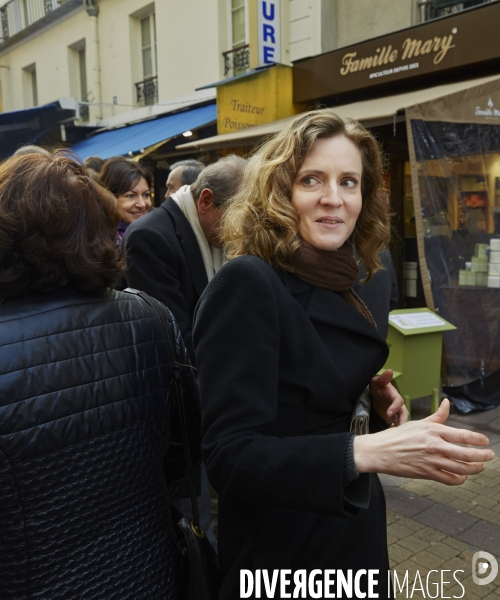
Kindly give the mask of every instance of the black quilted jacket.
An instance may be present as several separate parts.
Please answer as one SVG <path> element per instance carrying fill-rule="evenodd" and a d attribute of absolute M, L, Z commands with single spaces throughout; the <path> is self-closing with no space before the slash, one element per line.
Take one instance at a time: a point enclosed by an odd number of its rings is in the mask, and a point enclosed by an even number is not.
<path fill-rule="evenodd" d="M 175 542 L 168 509 L 168 495 L 161 462 L 168 446 L 171 402 L 166 399 L 172 374 L 164 331 L 153 307 L 133 294 L 109 291 L 102 295 L 88 295 L 66 290 L 29 296 L 0 304 L 0 599 L 134 600 L 175 598 Z M 177 329 L 177 350 L 185 351 Z"/>

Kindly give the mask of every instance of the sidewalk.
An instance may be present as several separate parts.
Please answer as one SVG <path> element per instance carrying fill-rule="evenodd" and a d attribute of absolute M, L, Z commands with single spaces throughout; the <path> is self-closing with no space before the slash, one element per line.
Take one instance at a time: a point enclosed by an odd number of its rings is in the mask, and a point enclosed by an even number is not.
<path fill-rule="evenodd" d="M 488 436 L 490 445 L 497 455 L 483 473 L 469 478 L 464 485 L 456 487 L 422 480 L 412 480 L 389 476 L 380 476 L 385 491 L 387 504 L 388 538 L 391 569 L 396 570 L 399 581 L 403 580 L 406 570 L 409 576 L 408 596 L 406 590 L 397 594 L 396 598 L 430 598 L 461 597 L 467 600 L 500 600 L 500 573 L 491 584 L 481 586 L 472 581 L 472 556 L 479 550 L 488 552 L 495 556 L 500 566 L 500 407 L 494 410 L 466 415 L 452 414 L 447 422 L 450 426 L 478 431 Z M 415 420 L 429 415 L 429 401 L 412 402 L 412 416 Z M 434 582 L 439 581 L 444 569 L 444 577 L 443 596 Z M 425 589 L 429 570 L 440 570 L 429 575 L 429 590 Z M 463 588 L 454 580 L 453 573 L 461 569 L 456 575 Z M 415 584 L 413 597 L 410 592 Z"/>

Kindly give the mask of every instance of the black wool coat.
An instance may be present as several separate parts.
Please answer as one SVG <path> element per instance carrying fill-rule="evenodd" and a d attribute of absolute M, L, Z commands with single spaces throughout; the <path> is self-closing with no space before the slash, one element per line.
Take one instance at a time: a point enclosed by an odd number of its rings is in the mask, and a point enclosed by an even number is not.
<path fill-rule="evenodd" d="M 144 291 L 164 304 L 170 309 L 175 317 L 184 339 L 192 364 L 196 364 L 192 341 L 192 325 L 195 306 L 208 283 L 206 272 L 197 240 L 191 226 L 177 204 L 169 196 L 159 208 L 139 219 L 128 227 L 124 236 L 123 243 L 128 265 L 126 276 L 127 286 Z"/>
<path fill-rule="evenodd" d="M 219 494 L 219 554 L 225 577 L 220 600 L 239 599 L 240 569 L 343 569 L 379 569 L 379 598 L 388 598 L 387 585 L 388 562 L 384 494 L 377 476 L 364 474 L 354 483 L 370 497 L 363 510 L 351 498 L 345 472 L 351 414 L 355 399 L 384 364 L 389 350 L 375 328 L 337 293 L 309 285 L 292 274 L 276 271 L 260 258 L 245 255 L 229 262 L 218 272 L 201 297 L 195 317 L 194 335 L 202 403 L 203 450 L 210 481 Z"/>

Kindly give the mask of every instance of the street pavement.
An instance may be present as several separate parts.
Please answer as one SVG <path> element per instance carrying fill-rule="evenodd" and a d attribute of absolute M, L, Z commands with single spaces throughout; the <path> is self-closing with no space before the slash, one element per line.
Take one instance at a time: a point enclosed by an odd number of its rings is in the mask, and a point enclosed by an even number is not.
<path fill-rule="evenodd" d="M 486 465 L 486 471 L 470 478 L 461 486 L 449 486 L 423 480 L 413 480 L 384 475 L 380 476 L 386 494 L 389 550 L 391 569 L 396 571 L 400 583 L 408 570 L 408 588 L 402 584 L 403 591 L 396 590 L 396 598 L 463 598 L 467 600 L 500 600 L 500 572 L 492 582 L 486 585 L 479 585 L 472 580 L 472 556 L 478 551 L 485 551 L 494 556 L 500 566 L 500 406 L 496 410 L 462 415 L 456 412 L 451 414 L 447 424 L 454 427 L 478 431 L 486 434 L 497 457 Z M 412 402 L 412 419 L 422 418 L 430 414 L 430 400 L 420 400 Z M 488 576 L 491 571 L 487 570 L 483 577 Z"/>

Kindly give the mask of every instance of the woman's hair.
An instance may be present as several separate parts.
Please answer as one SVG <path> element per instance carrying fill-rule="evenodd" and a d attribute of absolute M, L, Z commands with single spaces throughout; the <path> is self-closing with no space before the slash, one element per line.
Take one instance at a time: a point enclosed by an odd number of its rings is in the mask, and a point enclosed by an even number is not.
<path fill-rule="evenodd" d="M 53 155 L 33 154 L 12 157 L 0 166 L 0 299 L 9 299 L 36 291 L 47 292 L 67 287 L 86 292 L 97 292 L 115 284 L 122 278 L 125 266 L 122 252 L 116 241 L 116 230 L 120 218 L 115 199 L 111 194 L 93 181 L 85 168 L 66 154 L 57 153 Z"/>
<path fill-rule="evenodd" d="M 149 187 L 152 188 L 152 177 L 149 171 L 133 160 L 122 157 L 112 157 L 106 161 L 99 173 L 98 183 L 112 193 L 116 197 L 123 195 L 135 187 L 141 178 L 145 179 Z"/>
<path fill-rule="evenodd" d="M 275 268 L 279 267 L 290 270 L 290 258 L 300 245 L 298 237 L 299 215 L 291 202 L 292 188 L 303 161 L 317 140 L 343 135 L 354 143 L 361 153 L 363 167 L 361 184 L 362 208 L 350 241 L 354 243 L 357 255 L 366 266 L 369 280 L 374 272 L 382 267 L 377 255 L 389 242 L 387 196 L 383 189 L 383 163 L 381 150 L 373 135 L 355 120 L 341 118 L 331 109 L 322 109 L 299 115 L 282 131 L 265 143 L 261 147 L 248 162 L 240 190 L 228 207 L 223 218 L 221 238 L 225 241 L 228 259 L 250 254 L 260 256 Z"/>

